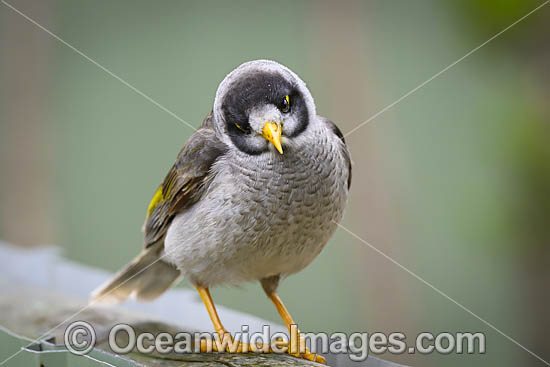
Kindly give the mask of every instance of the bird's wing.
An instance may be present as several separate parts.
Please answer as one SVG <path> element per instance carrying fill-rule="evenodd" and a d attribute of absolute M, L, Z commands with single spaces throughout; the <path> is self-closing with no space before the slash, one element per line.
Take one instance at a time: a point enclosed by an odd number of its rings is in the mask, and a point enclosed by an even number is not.
<path fill-rule="evenodd" d="M 346 144 L 345 139 L 343 134 L 336 124 L 330 120 L 326 118 L 319 116 L 320 119 L 324 121 L 328 128 L 341 140 L 342 144 L 342 153 L 347 163 L 348 171 L 348 179 L 347 184 L 349 189 L 351 185 L 352 173 L 352 163 L 350 154 Z"/>
<path fill-rule="evenodd" d="M 180 152 L 176 161 L 154 195 L 149 205 L 145 222 L 143 229 L 145 233 L 145 247 L 149 247 L 160 240 L 165 234 L 169 225 L 176 214 L 188 208 L 199 200 L 210 183 L 211 175 L 210 169 L 213 164 L 226 150 L 226 145 L 216 137 L 212 125 L 212 117 L 209 113 L 202 125 L 189 139 Z"/>

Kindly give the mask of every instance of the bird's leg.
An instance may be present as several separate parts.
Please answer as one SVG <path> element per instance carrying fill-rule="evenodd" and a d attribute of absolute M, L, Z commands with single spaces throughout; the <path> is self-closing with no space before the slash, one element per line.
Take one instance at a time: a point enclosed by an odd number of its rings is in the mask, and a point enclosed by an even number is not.
<path fill-rule="evenodd" d="M 209 314 L 211 320 L 213 324 L 214 328 L 217 333 L 222 334 L 228 333 L 222 324 L 218 314 L 208 288 L 196 286 L 196 290 L 197 289 L 202 300 Z"/>
<path fill-rule="evenodd" d="M 231 338 L 229 333 L 222 324 L 216 309 L 209 290 L 208 288 L 204 287 L 197 286 L 196 288 L 206 308 L 214 327 L 215 332 L 218 334 L 219 340 L 223 340 L 227 338 Z M 207 347 L 207 340 L 201 340 L 201 352 L 206 352 L 208 348 Z M 212 345 L 212 350 L 217 351 L 217 343 L 213 342 Z"/>
<path fill-rule="evenodd" d="M 316 354 L 311 353 L 307 347 L 305 347 L 305 340 L 303 336 L 298 329 L 297 334 L 298 339 L 297 342 L 297 351 L 293 351 L 289 345 L 288 353 L 297 357 L 313 361 L 320 363 L 326 364 L 325 358 L 315 353 Z M 285 324 L 290 333 L 290 337 L 292 337 L 292 334 L 296 334 L 293 330 L 293 328 L 297 328 L 297 325 L 292 318 L 290 314 L 279 297 L 276 291 L 272 291 L 268 296 L 274 304 Z M 292 345 L 292 341 L 290 344 Z"/>
<path fill-rule="evenodd" d="M 251 346 L 250 344 L 239 342 L 235 342 L 230 334 L 223 325 L 218 315 L 213 301 L 208 288 L 197 286 L 196 288 L 198 291 L 200 296 L 204 303 L 214 327 L 217 336 L 213 342 L 210 349 L 207 340 L 201 340 L 200 342 L 201 352 L 214 351 L 224 351 L 232 353 L 244 353 L 261 350 L 268 352 L 271 350 L 266 348 L 262 345 L 255 345 Z"/>
<path fill-rule="evenodd" d="M 298 329 L 296 324 L 280 298 L 276 291 L 278 285 L 279 277 L 275 275 L 275 277 L 266 278 L 261 280 L 262 287 L 275 306 L 287 328 L 288 329 L 290 338 L 297 334 L 298 341 L 296 339 L 297 348 L 294 347 L 292 339 L 289 346 L 287 342 L 288 353 L 296 357 L 300 357 L 304 359 L 326 364 L 325 358 L 315 353 L 316 354 L 311 353 L 305 345 L 305 339 Z"/>

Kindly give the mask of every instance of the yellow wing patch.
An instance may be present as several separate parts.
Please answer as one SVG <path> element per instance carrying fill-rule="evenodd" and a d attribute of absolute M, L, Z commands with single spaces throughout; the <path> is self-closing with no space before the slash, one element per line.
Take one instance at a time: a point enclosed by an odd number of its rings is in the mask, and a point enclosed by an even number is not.
<path fill-rule="evenodd" d="M 148 219 L 150 215 L 154 209 L 160 202 L 164 200 L 163 189 L 162 191 L 162 186 L 159 186 L 152 199 L 149 204 L 147 212 L 147 217 Z"/>

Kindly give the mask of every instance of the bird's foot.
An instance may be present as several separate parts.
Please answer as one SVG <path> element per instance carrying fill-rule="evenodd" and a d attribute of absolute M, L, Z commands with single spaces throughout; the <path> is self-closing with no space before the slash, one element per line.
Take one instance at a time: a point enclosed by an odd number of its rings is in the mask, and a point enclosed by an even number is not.
<path fill-rule="evenodd" d="M 313 353 L 305 346 L 306 344 L 304 336 L 300 332 L 298 335 L 299 344 L 295 345 L 286 341 L 281 339 L 277 339 L 275 343 L 277 344 L 277 349 L 280 350 L 284 348 L 287 350 L 287 354 L 299 358 L 327 365 L 326 359 L 322 356 L 316 353 Z"/>

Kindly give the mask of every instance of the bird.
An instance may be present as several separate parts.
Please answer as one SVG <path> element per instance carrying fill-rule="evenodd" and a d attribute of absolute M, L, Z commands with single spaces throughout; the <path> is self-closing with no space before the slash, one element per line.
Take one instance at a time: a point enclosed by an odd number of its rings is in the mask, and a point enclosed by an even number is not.
<path fill-rule="evenodd" d="M 143 301 L 153 300 L 184 277 L 196 288 L 219 335 L 230 335 L 221 322 L 210 293 L 211 286 L 236 285 L 246 282 L 259 281 L 266 294 L 275 306 L 287 328 L 296 324 L 277 293 L 279 281 L 307 267 L 319 254 L 337 228 L 348 200 L 352 169 L 351 157 L 341 130 L 331 120 L 317 115 L 314 100 L 304 81 L 286 66 L 272 60 L 254 60 L 242 64 L 229 73 L 218 86 L 211 111 L 181 149 L 174 164 L 154 194 L 147 209 L 144 226 L 144 248 L 136 258 L 92 293 L 92 301 L 104 303 L 121 302 L 130 297 Z M 306 349 L 293 355 L 309 360 L 326 363 L 325 358 Z"/>

